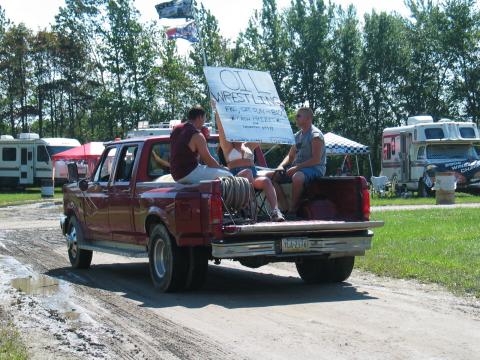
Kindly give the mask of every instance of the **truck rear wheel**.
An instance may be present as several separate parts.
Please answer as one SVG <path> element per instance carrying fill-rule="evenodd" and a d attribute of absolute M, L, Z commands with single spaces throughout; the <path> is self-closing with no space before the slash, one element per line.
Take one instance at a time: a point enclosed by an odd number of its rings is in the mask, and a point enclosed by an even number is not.
<path fill-rule="evenodd" d="M 189 253 L 188 273 L 187 277 L 186 288 L 190 290 L 197 290 L 201 288 L 204 284 L 207 276 L 208 268 L 208 263 L 210 252 L 209 248 L 203 247 L 192 247 L 188 249 Z"/>
<path fill-rule="evenodd" d="M 296 262 L 297 271 L 302 279 L 307 283 L 325 283 L 342 282 L 349 278 L 354 266 L 354 257 L 341 257 L 343 258 L 325 259 L 312 259 L 304 258 L 303 260 Z"/>
<path fill-rule="evenodd" d="M 72 217 L 69 222 L 67 234 L 68 242 L 68 254 L 71 265 L 75 268 L 82 269 L 89 268 L 92 260 L 93 252 L 89 250 L 83 250 L 78 247 L 78 243 L 83 241 L 83 232 L 76 218 Z"/>
<path fill-rule="evenodd" d="M 178 247 L 163 225 L 158 224 L 153 227 L 150 235 L 149 258 L 149 265 L 151 277 L 155 287 L 164 292 L 173 292 L 183 290 L 187 284 L 188 266 L 188 258 L 187 249 Z"/>

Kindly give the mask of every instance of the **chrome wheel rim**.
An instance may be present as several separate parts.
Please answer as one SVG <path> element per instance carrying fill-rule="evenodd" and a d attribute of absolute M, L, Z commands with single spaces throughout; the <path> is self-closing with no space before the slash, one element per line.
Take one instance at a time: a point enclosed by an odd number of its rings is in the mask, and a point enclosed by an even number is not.
<path fill-rule="evenodd" d="M 69 234 L 69 251 L 72 257 L 72 258 L 76 258 L 78 250 L 77 241 L 76 231 L 75 226 L 72 226 L 72 228 Z"/>
<path fill-rule="evenodd" d="M 154 263 L 155 271 L 156 275 L 160 278 L 164 277 L 166 273 L 168 257 L 165 250 L 165 241 L 162 239 L 158 239 L 155 244 L 154 253 Z"/>

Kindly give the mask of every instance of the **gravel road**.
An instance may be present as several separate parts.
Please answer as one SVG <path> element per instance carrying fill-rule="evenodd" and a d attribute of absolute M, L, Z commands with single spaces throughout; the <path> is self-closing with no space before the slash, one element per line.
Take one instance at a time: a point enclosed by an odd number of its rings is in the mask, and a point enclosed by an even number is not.
<path fill-rule="evenodd" d="M 60 208 L 52 203 L 0 208 L 0 306 L 6 310 L 20 329 L 34 359 L 231 359 L 289 359 L 294 358 L 341 359 L 472 359 L 480 355 L 480 301 L 453 296 L 440 288 L 411 281 L 393 280 L 355 271 L 349 281 L 340 285 L 305 286 L 290 264 L 263 267 L 255 271 L 244 268 L 233 262 L 223 262 L 220 266 L 210 265 L 208 282 L 202 291 L 177 294 L 159 294 L 152 288 L 146 262 L 108 255 L 95 253 L 92 268 L 88 270 L 72 270 L 69 266 L 65 244 L 58 225 Z"/>

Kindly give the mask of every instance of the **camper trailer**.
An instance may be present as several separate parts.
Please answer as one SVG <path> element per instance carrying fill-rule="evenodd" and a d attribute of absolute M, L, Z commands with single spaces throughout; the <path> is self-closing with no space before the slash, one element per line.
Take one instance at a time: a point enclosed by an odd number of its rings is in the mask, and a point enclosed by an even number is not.
<path fill-rule="evenodd" d="M 420 195 L 425 195 L 432 190 L 436 173 L 445 171 L 454 172 L 457 180 L 457 188 L 463 189 L 480 187 L 480 140 L 479 131 L 476 125 L 470 122 L 458 122 L 447 119 L 434 122 L 432 116 L 416 116 L 408 118 L 406 126 L 387 128 L 383 131 L 382 140 L 382 151 L 381 174 L 386 176 L 401 188 L 413 191 L 418 191 Z"/>
<path fill-rule="evenodd" d="M 0 186 L 8 186 L 12 187 L 39 184 L 42 179 L 48 179 L 52 178 L 52 165 L 51 156 L 58 153 L 81 145 L 78 140 L 65 138 L 39 138 L 38 134 L 30 133 L 21 133 L 16 140 L 12 136 L 6 135 L 0 135 Z M 56 180 L 62 180 L 60 177 Z"/>

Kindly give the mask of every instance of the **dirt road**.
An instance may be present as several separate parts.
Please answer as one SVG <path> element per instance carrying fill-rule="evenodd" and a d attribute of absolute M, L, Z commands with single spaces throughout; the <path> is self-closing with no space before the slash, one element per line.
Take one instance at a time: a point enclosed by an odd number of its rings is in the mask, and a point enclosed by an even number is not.
<path fill-rule="evenodd" d="M 347 284 L 320 286 L 304 286 L 291 265 L 266 266 L 255 272 L 230 262 L 210 266 L 208 283 L 202 291 L 177 294 L 158 294 L 151 285 L 146 262 L 102 254 L 95 254 L 92 268 L 85 271 L 72 270 L 69 266 L 65 244 L 58 225 L 59 207 L 48 204 L 0 208 L 0 305 L 8 311 L 24 335 L 34 359 L 83 359 L 87 358 L 138 359 L 219 359 L 290 359 L 295 358 L 338 359 L 472 359 L 480 355 L 480 303 L 472 299 L 459 298 L 431 285 L 422 285 L 414 282 L 380 278 L 356 271 Z"/>

